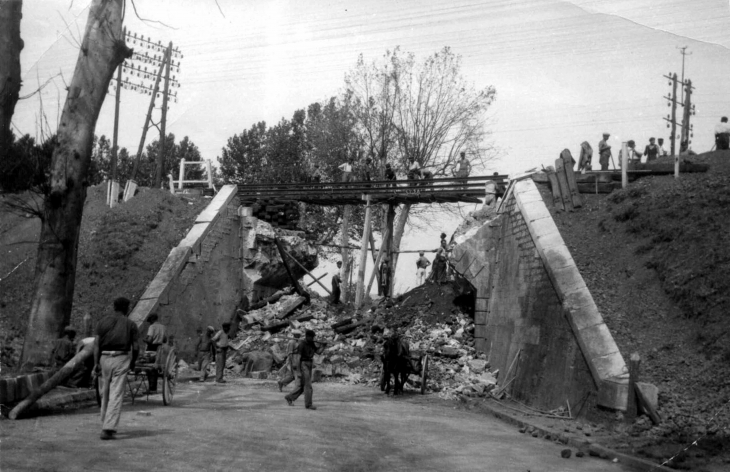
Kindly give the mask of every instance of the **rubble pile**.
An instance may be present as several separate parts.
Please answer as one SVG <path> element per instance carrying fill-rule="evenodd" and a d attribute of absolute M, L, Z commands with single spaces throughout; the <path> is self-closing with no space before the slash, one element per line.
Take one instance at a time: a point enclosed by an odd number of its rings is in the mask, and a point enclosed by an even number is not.
<path fill-rule="evenodd" d="M 287 342 L 294 337 L 294 332 L 303 333 L 306 328 L 317 332 L 317 341 L 328 344 L 322 354 L 315 357 L 314 381 L 332 381 L 373 386 L 379 385 L 382 372 L 381 356 L 384 341 L 396 332 L 410 343 L 411 357 L 429 356 L 427 390 L 447 399 L 459 396 L 485 396 L 496 387 L 498 372 L 491 372 L 485 354 L 474 350 L 474 320 L 452 304 L 454 289 L 449 285 L 427 285 L 415 289 L 392 302 L 381 301 L 362 314 L 353 314 L 347 309 L 333 307 L 325 300 L 312 295 L 311 304 L 302 306 L 281 321 L 280 317 L 299 297 L 295 294 L 282 296 L 277 302 L 243 315 L 238 332 L 232 342 L 227 367 L 234 374 L 263 378 L 276 375 L 276 370 L 283 365 Z M 406 387 L 420 389 L 420 376 L 411 374 Z"/>

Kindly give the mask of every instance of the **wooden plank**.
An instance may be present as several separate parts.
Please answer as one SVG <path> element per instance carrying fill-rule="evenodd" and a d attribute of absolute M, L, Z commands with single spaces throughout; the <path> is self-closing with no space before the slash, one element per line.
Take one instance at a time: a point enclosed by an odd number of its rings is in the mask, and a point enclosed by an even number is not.
<path fill-rule="evenodd" d="M 638 381 L 641 361 L 640 355 L 636 352 L 635 352 L 630 355 L 629 370 L 629 377 L 627 409 L 626 419 L 629 421 L 633 421 L 636 417 L 637 410 L 636 397 L 636 382 Z"/>
<path fill-rule="evenodd" d="M 564 170 L 570 194 L 571 202 L 574 208 L 580 208 L 582 205 L 582 199 L 578 190 L 573 167 L 574 160 L 569 150 L 565 149 L 560 156 L 564 165 Z"/>
<path fill-rule="evenodd" d="M 557 176 L 555 172 L 549 171 L 547 174 L 549 181 L 552 193 L 553 199 L 553 204 L 556 209 L 560 211 L 565 211 L 565 207 L 563 203 Z"/>
<path fill-rule="evenodd" d="M 563 160 L 559 158 L 555 160 L 556 175 L 558 182 L 563 203 L 567 211 L 572 211 L 573 207 L 566 175 Z"/>

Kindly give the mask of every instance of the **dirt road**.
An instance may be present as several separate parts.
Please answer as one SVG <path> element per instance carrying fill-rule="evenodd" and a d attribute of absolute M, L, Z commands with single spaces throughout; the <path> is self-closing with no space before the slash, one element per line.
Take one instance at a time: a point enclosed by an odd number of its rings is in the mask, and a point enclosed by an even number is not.
<path fill-rule="evenodd" d="M 2 421 L 0 467 L 2 471 L 28 470 L 39 471 L 115 471 L 148 470 L 173 471 L 268 470 L 349 471 L 407 470 L 552 471 L 627 471 L 621 465 L 590 457 L 564 459 L 559 456 L 564 446 L 521 434 L 512 426 L 485 415 L 468 413 L 417 394 L 391 399 L 372 388 L 335 384 L 315 384 L 315 411 L 305 410 L 302 397 L 292 407 L 288 406 L 272 381 L 234 380 L 223 386 L 213 384 L 181 383 L 172 406 L 164 407 L 159 395 L 124 405 L 118 436 L 114 441 L 100 441 L 98 409 L 94 408 L 18 421 Z"/>

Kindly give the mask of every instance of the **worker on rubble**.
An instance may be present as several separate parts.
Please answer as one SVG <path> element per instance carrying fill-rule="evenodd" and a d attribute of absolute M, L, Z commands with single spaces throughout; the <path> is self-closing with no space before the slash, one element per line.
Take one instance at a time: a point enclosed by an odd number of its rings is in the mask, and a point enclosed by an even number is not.
<path fill-rule="evenodd" d="M 723 116 L 720 121 L 715 128 L 715 142 L 717 150 L 725 150 L 730 149 L 730 124 L 728 124 L 728 118 L 725 116 Z"/>
<path fill-rule="evenodd" d="M 592 170 L 592 163 L 593 149 L 587 141 L 584 141 L 581 145 L 581 151 L 578 163 L 578 171 L 583 172 Z"/>
<path fill-rule="evenodd" d="M 216 383 L 226 383 L 224 375 L 226 360 L 226 356 L 228 348 L 229 332 L 231 325 L 228 321 L 222 324 L 222 329 L 217 332 L 211 340 L 215 343 L 216 355 Z"/>
<path fill-rule="evenodd" d="M 340 274 L 342 265 L 342 261 L 337 261 L 337 272 L 333 275 L 332 280 L 332 297 L 331 304 L 335 305 L 340 303 L 341 289 L 341 278 Z"/>
<path fill-rule="evenodd" d="M 430 261 L 426 258 L 423 251 L 419 251 L 419 257 L 416 262 L 417 270 L 417 286 L 423 285 L 425 281 L 426 275 L 426 271 L 427 267 L 431 265 Z"/>
<path fill-rule="evenodd" d="M 324 344 L 317 346 L 315 342 L 315 332 L 309 329 L 305 330 L 305 339 L 298 344 L 295 353 L 300 356 L 299 366 L 300 374 L 298 386 L 296 390 L 285 396 L 288 405 L 292 406 L 294 402 L 303 392 L 305 397 L 305 409 L 315 410 L 318 408 L 312 404 L 312 398 L 313 394 L 312 381 L 313 360 L 315 354 L 321 354 L 325 346 Z"/>
<path fill-rule="evenodd" d="M 601 166 L 601 171 L 609 170 L 609 163 L 611 159 L 612 155 L 611 150 L 611 146 L 607 143 L 610 136 L 610 133 L 603 133 L 603 139 L 599 143 L 598 147 L 599 155 L 599 162 Z"/>
<path fill-rule="evenodd" d="M 54 341 L 49 364 L 51 367 L 58 368 L 62 367 L 74 357 L 76 350 L 74 343 L 76 332 L 72 327 L 66 327 L 62 337 Z"/>
<path fill-rule="evenodd" d="M 389 264 L 389 258 L 386 256 L 381 264 L 379 271 L 380 275 L 380 284 L 382 292 L 384 298 L 389 298 L 390 293 L 391 279 L 392 273 L 391 268 Z"/>
<path fill-rule="evenodd" d="M 280 372 L 283 378 L 277 381 L 278 388 L 280 393 L 284 387 L 300 376 L 299 367 L 300 359 L 300 355 L 296 353 L 297 347 L 301 336 L 301 332 L 295 330 L 290 333 L 294 337 L 288 341 L 286 347 L 284 364 Z"/>
<path fill-rule="evenodd" d="M 208 326 L 205 331 L 201 330 L 200 329 L 198 342 L 196 346 L 196 351 L 198 358 L 198 369 L 200 372 L 200 381 L 204 383 L 207 379 L 209 367 L 215 354 L 215 347 L 212 338 L 215 331 L 214 327 Z"/>
<path fill-rule="evenodd" d="M 101 439 L 106 440 L 113 439 L 120 417 L 127 372 L 135 367 L 137 352 L 136 348 L 138 333 L 136 324 L 127 318 L 130 302 L 127 298 L 120 297 L 114 300 L 114 314 L 105 317 L 99 321 L 96 331 L 94 350 L 94 371 L 101 374 L 99 387 L 101 396 L 101 414 L 102 430 Z"/>

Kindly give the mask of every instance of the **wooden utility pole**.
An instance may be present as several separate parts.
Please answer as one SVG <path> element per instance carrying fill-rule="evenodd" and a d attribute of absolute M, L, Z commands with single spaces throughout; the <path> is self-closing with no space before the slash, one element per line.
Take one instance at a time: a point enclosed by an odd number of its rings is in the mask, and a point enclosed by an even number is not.
<path fill-rule="evenodd" d="M 154 184 L 155 188 L 159 188 L 161 184 L 164 168 L 164 156 L 166 136 L 165 130 L 166 128 L 166 116 L 168 99 L 170 72 L 170 68 L 172 48 L 172 42 L 169 42 L 169 44 L 165 54 L 166 60 L 165 82 L 163 94 L 162 109 L 159 146 L 157 162 L 157 170 Z"/>
<path fill-rule="evenodd" d="M 385 257 L 387 258 L 391 272 L 390 282 L 388 288 L 390 297 L 392 294 L 392 288 L 394 284 L 394 275 L 392 271 L 393 251 L 394 224 L 395 220 L 395 211 L 396 205 L 390 204 L 389 203 L 386 218 L 386 222 L 388 238 L 383 242 L 388 245 L 386 246 Z"/>
<path fill-rule="evenodd" d="M 692 127 L 690 123 L 690 118 L 692 114 L 691 93 L 692 88 L 691 84 L 691 80 L 687 80 L 686 84 L 683 82 L 683 91 L 686 87 L 686 95 L 684 105 L 680 145 L 680 153 L 689 151 L 690 137 Z M 678 156 L 675 156 L 675 178 L 679 178 L 679 160 Z"/>
<path fill-rule="evenodd" d="M 118 157 L 117 148 L 120 101 L 122 81 L 122 74 L 123 62 L 117 67 L 117 72 L 115 100 L 115 109 L 112 146 L 111 155 L 111 166 L 110 173 L 109 194 L 108 203 L 111 208 L 115 207 L 118 200 L 119 186 L 117 175 L 117 161 Z M 123 30 L 122 38 L 126 38 L 126 26 Z"/>
<path fill-rule="evenodd" d="M 168 58 L 167 57 L 160 63 L 160 68 L 157 74 L 154 87 L 152 92 L 143 130 L 138 149 L 132 173 L 125 189 L 124 197 L 124 201 L 126 201 L 133 197 L 137 185 L 135 180 L 138 172 L 141 158 L 143 151 L 147 133 L 151 119 L 152 111 L 153 111 L 156 97 L 159 90 L 159 86 L 165 62 Z"/>
<path fill-rule="evenodd" d="M 664 117 L 664 120 L 668 122 L 668 128 L 671 124 L 670 145 L 670 149 L 671 155 L 676 156 L 675 150 L 676 126 L 677 125 L 676 118 L 676 109 L 678 101 L 676 96 L 677 88 L 677 75 L 676 73 L 669 76 L 663 76 L 669 79 L 672 86 L 672 94 L 668 97 L 663 97 L 670 101 L 671 111 L 671 116 Z"/>
<path fill-rule="evenodd" d="M 365 285 L 365 271 L 367 262 L 368 244 L 370 236 L 371 226 L 371 217 L 372 209 L 370 203 L 370 195 L 367 195 L 363 236 L 361 240 L 360 258 L 359 262 L 357 284 L 355 304 L 355 309 L 360 309 L 363 303 L 365 295 L 364 291 Z"/>

